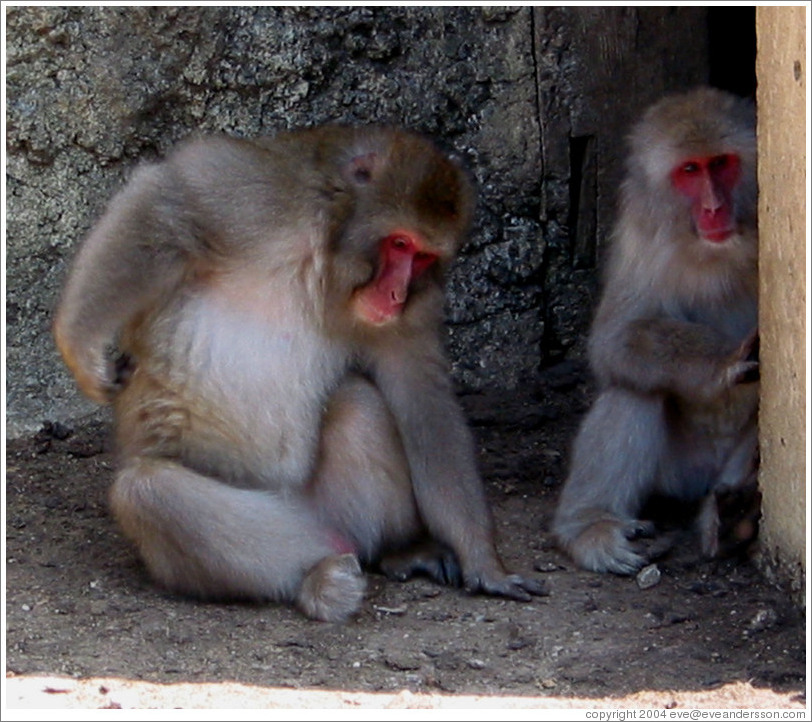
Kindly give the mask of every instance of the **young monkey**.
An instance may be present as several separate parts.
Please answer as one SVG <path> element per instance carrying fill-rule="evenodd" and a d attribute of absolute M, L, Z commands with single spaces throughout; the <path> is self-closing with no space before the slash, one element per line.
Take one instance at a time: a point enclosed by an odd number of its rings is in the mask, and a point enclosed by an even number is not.
<path fill-rule="evenodd" d="M 453 393 L 442 349 L 443 278 L 470 225 L 474 203 L 472 186 L 458 166 L 423 137 L 395 129 L 327 126 L 250 141 L 215 136 L 181 143 L 163 162 L 142 166 L 116 197 L 80 249 L 63 292 L 54 327 L 58 347 L 82 390 L 97 402 L 114 402 L 120 466 L 111 494 L 112 509 L 125 534 L 136 543 L 154 579 L 171 590 L 204 598 L 270 599 L 293 602 L 311 618 L 340 622 L 358 610 L 366 586 L 359 562 L 374 563 L 390 550 L 400 554 L 381 564 L 390 575 L 403 579 L 418 571 L 481 592 L 525 600 L 544 591 L 539 583 L 505 571 L 494 547 L 493 524 L 477 469 L 473 441 Z M 127 362 L 116 367 L 107 361 L 113 345 Z"/>
<path fill-rule="evenodd" d="M 589 338 L 588 355 L 599 386 L 599 395 L 585 418 L 574 443 L 570 473 L 560 497 L 553 528 L 559 542 L 582 568 L 632 574 L 648 561 L 633 539 L 652 532 L 652 525 L 636 518 L 652 493 L 700 501 L 699 528 L 703 552 L 710 557 L 718 553 L 719 525 L 717 502 L 727 492 L 755 483 L 758 384 L 757 337 L 757 202 L 755 124 L 753 104 L 718 90 L 705 87 L 667 97 L 651 107 L 630 135 L 627 175 L 623 183 L 604 289 Z"/>

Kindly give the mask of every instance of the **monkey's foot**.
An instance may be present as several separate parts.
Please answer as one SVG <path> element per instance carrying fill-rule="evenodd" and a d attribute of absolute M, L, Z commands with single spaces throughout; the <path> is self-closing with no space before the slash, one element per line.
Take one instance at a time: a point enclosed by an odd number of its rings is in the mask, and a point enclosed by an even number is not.
<path fill-rule="evenodd" d="M 533 596 L 547 596 L 549 592 L 542 581 L 524 578 L 516 574 L 509 574 L 500 569 L 496 571 L 482 571 L 478 573 L 466 575 L 464 579 L 457 556 L 447 547 L 433 540 L 427 540 L 416 544 L 404 551 L 386 557 L 380 563 L 380 569 L 387 577 L 400 581 L 404 581 L 418 574 L 425 575 L 440 583 L 455 586 L 464 586 L 470 592 L 502 596 L 521 601 L 530 601 Z"/>
<path fill-rule="evenodd" d="M 462 586 L 462 574 L 456 555 L 447 547 L 432 540 L 419 542 L 403 551 L 388 555 L 382 559 L 379 565 L 380 571 L 389 578 L 398 581 L 405 581 L 417 575 L 424 575 L 439 583 L 454 586 Z"/>
<path fill-rule="evenodd" d="M 651 522 L 636 520 L 628 522 L 605 519 L 592 524 L 579 534 L 575 540 L 567 545 L 568 551 L 579 566 L 595 572 L 611 572 L 622 575 L 633 575 L 648 562 L 647 557 L 639 552 L 633 541 L 642 537 L 652 536 L 655 527 Z"/>
<path fill-rule="evenodd" d="M 754 470 L 751 480 L 738 488 L 718 490 L 712 495 L 715 501 L 714 505 L 718 516 L 718 534 L 715 555 L 724 557 L 734 555 L 744 551 L 757 538 L 761 513 L 761 493 L 757 487 Z M 705 541 L 703 537 L 703 551 L 705 551 Z"/>
<path fill-rule="evenodd" d="M 357 557 L 351 553 L 325 557 L 308 571 L 305 577 L 297 599 L 298 607 L 309 617 L 326 622 L 342 622 L 358 610 L 363 599 L 366 583 Z"/>
<path fill-rule="evenodd" d="M 469 591 L 504 597 L 518 601 L 529 602 L 535 596 L 549 596 L 549 592 L 544 581 L 525 578 L 517 574 L 508 574 L 503 572 L 498 574 L 480 574 L 466 578 L 465 586 Z"/>

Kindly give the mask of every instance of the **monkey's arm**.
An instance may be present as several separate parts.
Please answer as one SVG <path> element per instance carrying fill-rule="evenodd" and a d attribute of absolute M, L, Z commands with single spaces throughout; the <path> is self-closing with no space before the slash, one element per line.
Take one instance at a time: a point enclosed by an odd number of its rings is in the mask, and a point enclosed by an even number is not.
<path fill-rule="evenodd" d="M 493 522 L 477 467 L 473 438 L 452 390 L 444 359 L 438 343 L 427 334 L 420 339 L 399 337 L 378 353 L 374 366 L 375 380 L 393 412 L 408 458 L 414 491 L 421 516 L 432 536 L 452 548 L 460 563 L 464 583 L 467 589 L 526 601 L 546 591 L 540 583 L 505 571 L 495 549 Z"/>
<path fill-rule="evenodd" d="M 667 392 L 690 400 L 710 401 L 735 384 L 758 380 L 757 332 L 753 331 L 743 341 L 735 343 L 707 325 L 662 317 L 635 318 L 609 317 L 599 311 L 589 342 L 589 357 L 596 375 L 602 383 L 616 385 L 645 393 Z"/>
<path fill-rule="evenodd" d="M 114 372 L 106 356 L 107 347 L 114 343 L 116 335 L 127 322 L 145 309 L 163 292 L 177 283 L 183 272 L 182 255 L 173 241 L 173 226 L 177 227 L 180 209 L 169 207 L 172 201 L 160 193 L 164 171 L 161 166 L 144 166 L 138 169 L 126 187 L 117 195 L 83 244 L 73 265 L 56 312 L 54 330 L 57 346 L 83 392 L 100 403 L 108 402 L 114 387 Z"/>

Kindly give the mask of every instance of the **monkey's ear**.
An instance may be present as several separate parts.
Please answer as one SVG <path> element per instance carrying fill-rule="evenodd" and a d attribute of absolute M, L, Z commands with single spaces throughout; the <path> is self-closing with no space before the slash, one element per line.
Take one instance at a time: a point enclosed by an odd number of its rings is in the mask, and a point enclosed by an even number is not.
<path fill-rule="evenodd" d="M 362 155 L 356 156 L 345 165 L 344 172 L 345 178 L 351 183 L 359 185 L 366 185 L 372 180 L 379 165 L 378 153 L 372 152 Z"/>

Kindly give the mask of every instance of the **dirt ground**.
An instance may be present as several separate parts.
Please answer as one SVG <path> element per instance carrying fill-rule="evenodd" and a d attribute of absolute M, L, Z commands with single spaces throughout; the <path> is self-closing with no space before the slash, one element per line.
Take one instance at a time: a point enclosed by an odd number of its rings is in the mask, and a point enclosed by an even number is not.
<path fill-rule="evenodd" d="M 580 572 L 553 545 L 547 529 L 566 467 L 567 450 L 589 396 L 581 369 L 563 365 L 526 397 L 469 396 L 462 399 L 480 444 L 482 466 L 497 521 L 500 551 L 509 567 L 546 578 L 550 594 L 526 604 L 469 594 L 420 579 L 398 584 L 372 574 L 363 611 L 346 625 L 311 622 L 291 608 L 272 605 L 204 604 L 167 595 L 152 585 L 134 552 L 117 531 L 107 511 L 106 494 L 114 470 L 107 423 L 95 419 L 71 429 L 49 424 L 36 437 L 10 441 L 7 448 L 7 669 L 5 704 L 7 708 L 414 708 L 418 709 L 693 708 L 783 708 L 807 711 L 805 615 L 790 604 L 788 595 L 765 581 L 750 560 L 739 556 L 711 562 L 698 559 L 693 539 L 684 538 L 658 562 L 660 582 L 643 590 L 635 579 Z"/>

